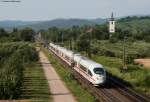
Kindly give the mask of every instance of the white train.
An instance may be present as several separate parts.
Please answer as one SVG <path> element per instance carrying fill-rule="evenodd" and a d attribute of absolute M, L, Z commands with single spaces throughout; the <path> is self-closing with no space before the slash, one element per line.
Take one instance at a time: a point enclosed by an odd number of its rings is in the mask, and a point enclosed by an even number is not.
<path fill-rule="evenodd" d="M 79 54 L 77 54 L 63 47 L 61 47 L 52 43 L 49 44 L 49 49 L 64 61 L 68 64 L 73 67 L 73 69 L 77 71 L 79 73 L 91 83 L 95 86 L 97 86 L 101 84 L 104 84 L 106 81 L 106 72 L 102 65 L 95 62 L 87 58 L 82 56 Z"/>

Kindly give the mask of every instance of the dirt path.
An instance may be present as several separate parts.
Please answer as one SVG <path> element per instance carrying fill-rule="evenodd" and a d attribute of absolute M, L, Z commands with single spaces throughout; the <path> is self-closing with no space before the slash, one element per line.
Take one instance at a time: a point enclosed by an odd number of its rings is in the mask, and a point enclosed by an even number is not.
<path fill-rule="evenodd" d="M 46 78 L 48 81 L 49 86 L 51 94 L 52 94 L 53 100 L 55 102 L 76 102 L 75 98 L 73 96 L 70 92 L 66 87 L 63 82 L 54 69 L 50 63 L 48 59 L 43 52 L 39 52 L 40 61 L 42 64 L 45 74 Z"/>
<path fill-rule="evenodd" d="M 150 68 L 150 59 L 135 59 L 134 62 L 138 64 L 142 65 L 147 68 Z"/>

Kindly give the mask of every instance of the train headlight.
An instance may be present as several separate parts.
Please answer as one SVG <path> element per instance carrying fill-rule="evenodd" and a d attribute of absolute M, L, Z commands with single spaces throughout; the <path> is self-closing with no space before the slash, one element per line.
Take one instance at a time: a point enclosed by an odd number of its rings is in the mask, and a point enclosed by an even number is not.
<path fill-rule="evenodd" d="M 99 80 L 99 77 L 96 77 L 97 80 Z"/>

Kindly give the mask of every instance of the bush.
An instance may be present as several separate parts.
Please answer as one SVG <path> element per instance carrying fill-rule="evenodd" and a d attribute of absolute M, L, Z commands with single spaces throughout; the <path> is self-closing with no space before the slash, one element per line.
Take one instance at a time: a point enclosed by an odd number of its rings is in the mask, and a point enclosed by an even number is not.
<path fill-rule="evenodd" d="M 150 36 L 146 36 L 145 39 L 146 42 L 150 43 Z"/>
<path fill-rule="evenodd" d="M 115 54 L 111 51 L 106 51 L 105 54 L 105 56 L 111 57 L 115 57 Z"/>
<path fill-rule="evenodd" d="M 127 63 L 130 64 L 128 63 L 133 63 L 135 58 L 136 60 L 138 57 L 138 55 L 136 54 L 128 54 L 127 59 Z"/>
<path fill-rule="evenodd" d="M 20 36 L 21 40 L 26 41 L 33 42 L 34 41 L 34 37 L 35 33 L 32 29 L 28 28 L 26 28 L 22 30 L 20 34 Z"/>
<path fill-rule="evenodd" d="M 92 53 L 94 54 L 98 54 L 99 48 L 98 47 L 94 47 L 93 49 L 92 47 Z"/>
<path fill-rule="evenodd" d="M 145 57 L 150 57 L 150 47 L 149 47 L 147 48 L 146 48 L 142 51 L 140 53 L 140 57 L 144 58 Z"/>
<path fill-rule="evenodd" d="M 113 37 L 109 39 L 110 44 L 111 43 L 115 43 L 118 42 L 118 39 Z"/>
<path fill-rule="evenodd" d="M 144 83 L 145 81 L 145 86 L 149 87 L 150 85 L 150 74 L 149 74 L 145 76 Z"/>
<path fill-rule="evenodd" d="M 22 63 L 21 58 L 21 56 L 17 53 L 14 54 L 10 57 L 8 61 L 5 61 L 5 62 L 2 69 L 1 68 L 1 72 L 0 76 L 1 74 L 0 81 L 1 81 L 0 86 L 0 98 L 5 99 L 13 98 L 17 98 L 18 95 L 19 97 L 21 84 L 22 83 L 23 73 L 23 67 L 21 63 Z"/>
<path fill-rule="evenodd" d="M 126 40 L 129 42 L 135 42 L 137 40 L 132 37 L 130 37 Z"/>
<path fill-rule="evenodd" d="M 0 44 L 0 77 L 0 99 L 14 99 L 18 98 L 21 92 L 20 88 L 21 88 L 22 85 L 23 73 L 24 68 L 31 63 L 38 60 L 38 56 L 36 51 L 35 48 L 32 47 L 27 44 L 19 43 L 10 43 L 6 44 Z"/>

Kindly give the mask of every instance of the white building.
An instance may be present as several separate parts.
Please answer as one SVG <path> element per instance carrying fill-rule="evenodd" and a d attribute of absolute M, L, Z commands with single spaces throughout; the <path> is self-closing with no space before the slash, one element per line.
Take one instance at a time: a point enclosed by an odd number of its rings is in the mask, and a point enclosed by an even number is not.
<path fill-rule="evenodd" d="M 115 21 L 113 16 L 113 12 L 112 14 L 109 22 L 109 33 L 115 33 Z"/>

